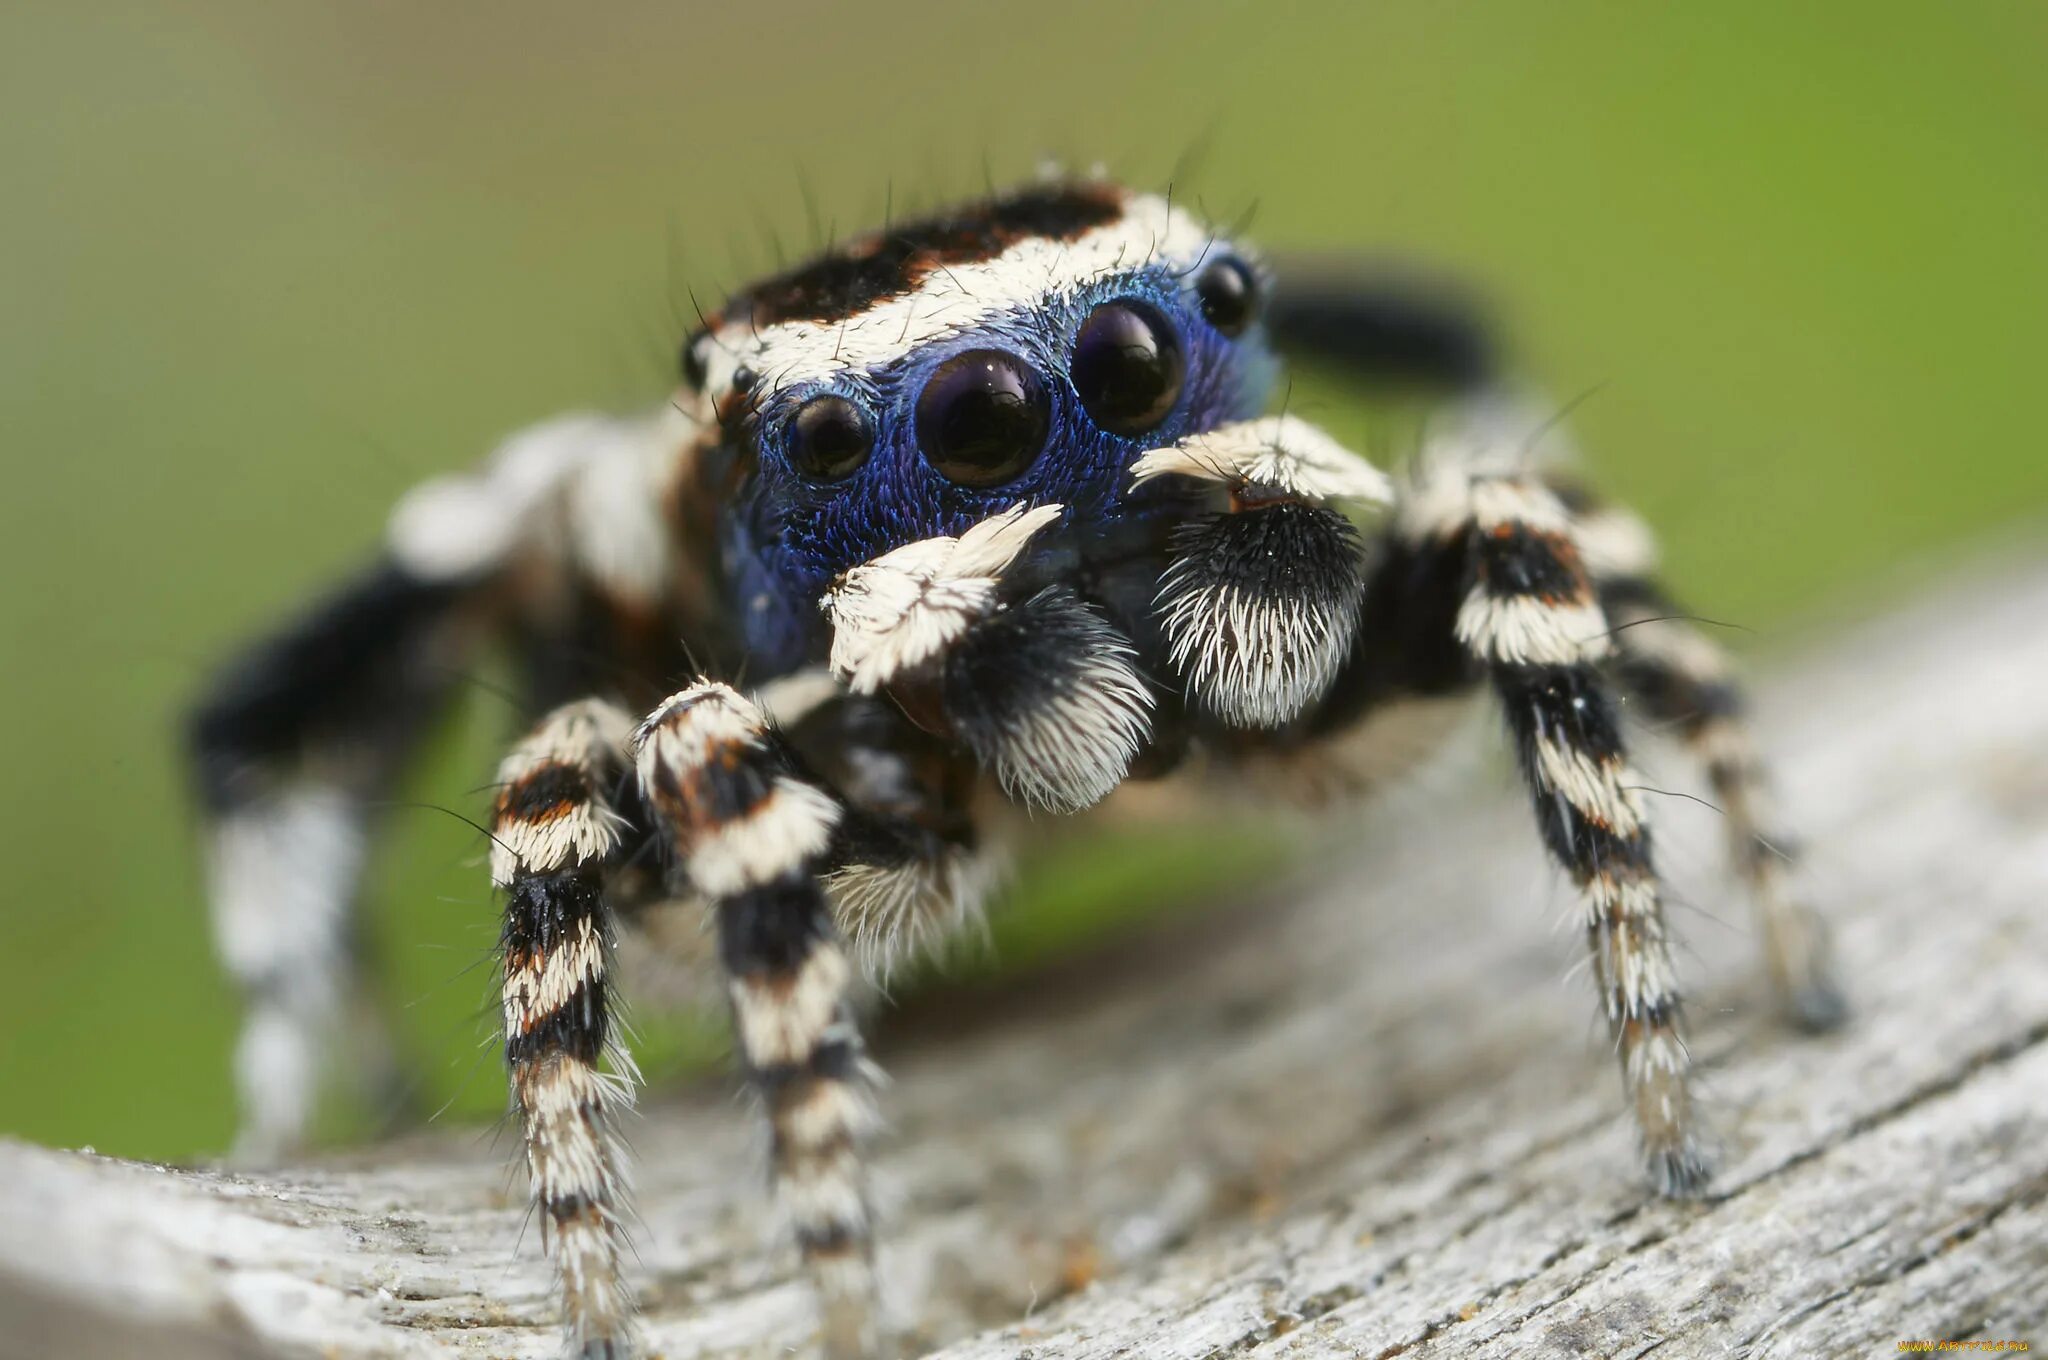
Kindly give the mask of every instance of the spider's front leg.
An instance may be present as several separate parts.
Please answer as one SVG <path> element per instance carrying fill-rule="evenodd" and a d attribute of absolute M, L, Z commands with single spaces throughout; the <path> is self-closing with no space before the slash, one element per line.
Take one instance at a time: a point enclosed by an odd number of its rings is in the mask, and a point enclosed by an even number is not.
<path fill-rule="evenodd" d="M 643 721 L 633 738 L 642 795 L 667 828 L 678 863 L 713 910 L 723 967 L 728 978 L 739 1052 L 768 1112 L 776 1189 L 819 1295 L 829 1356 L 867 1356 L 877 1346 L 868 1203 L 858 1144 L 874 1122 L 868 1096 L 873 1077 L 846 996 L 854 970 L 839 941 L 821 878 L 831 865 L 835 835 L 847 815 L 840 801 L 801 771 L 790 749 L 755 704 L 720 682 L 701 682 L 672 696 Z"/>
<path fill-rule="evenodd" d="M 619 1271 L 626 1189 L 615 1138 L 618 1116 L 631 1105 L 633 1065 L 612 1043 L 610 976 L 614 925 L 604 881 L 621 848 L 623 823 L 608 797 L 625 774 L 630 717 L 613 705 L 585 700 L 552 712 L 502 763 L 492 826 L 493 881 L 505 894 L 502 947 L 505 1048 L 514 1106 L 520 1117 L 534 1203 L 559 1270 L 563 1315 L 571 1360 L 624 1360 L 631 1352 L 632 1300 Z"/>
<path fill-rule="evenodd" d="M 1535 480 L 1465 475 L 1427 500 L 1435 519 L 1413 544 L 1397 544 L 1373 565 L 1332 503 L 1386 501 L 1390 489 L 1377 472 L 1306 426 L 1280 420 L 1219 431 L 1144 456 L 1136 480 L 1168 474 L 1215 482 L 1229 490 L 1229 507 L 1181 532 L 1160 591 L 1174 661 L 1194 698 L 1233 727 L 1289 731 L 1310 739 L 1331 734 L 1385 693 L 1387 655 L 1398 653 L 1399 689 L 1459 684 L 1476 664 L 1501 699 L 1546 845 L 1579 889 L 1593 962 L 1652 1178 L 1664 1194 L 1690 1194 L 1704 1183 L 1708 1169 L 1693 1113 L 1679 1002 L 1645 819 L 1601 670 L 1609 628 L 1579 558 L 1567 511 Z M 1390 631 L 1358 634 L 1360 619 Z"/>
<path fill-rule="evenodd" d="M 1648 825 L 1602 668 L 1611 650 L 1609 625 L 1583 564 L 1568 513 L 1556 496 L 1533 477 L 1480 475 L 1468 480 L 1462 512 L 1435 529 L 1436 547 L 1462 566 L 1467 587 L 1453 624 L 1456 640 L 1484 668 L 1501 703 L 1544 841 L 1579 890 L 1589 950 L 1651 1177 L 1667 1196 L 1697 1193 L 1710 1171 L 1690 1092 L 1691 1059 L 1683 1041 L 1681 1007 Z"/>

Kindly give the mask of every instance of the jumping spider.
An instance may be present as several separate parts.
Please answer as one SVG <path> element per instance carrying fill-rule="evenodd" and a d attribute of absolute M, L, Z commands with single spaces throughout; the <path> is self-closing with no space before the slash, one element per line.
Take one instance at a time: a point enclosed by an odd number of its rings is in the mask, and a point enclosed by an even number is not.
<path fill-rule="evenodd" d="M 226 671 L 193 722 L 221 947 L 249 1000 L 237 1061 L 249 1146 L 275 1151 L 301 1134 L 321 1054 L 348 992 L 349 916 L 369 815 L 479 641 L 506 636 L 524 658 L 537 725 L 502 764 L 490 822 L 492 882 L 501 890 L 504 1046 L 536 1204 L 558 1262 L 569 1352 L 586 1360 L 630 1354 L 632 1301 L 619 1272 L 625 1210 L 612 1131 L 633 1069 L 613 1045 L 609 977 L 616 933 L 653 902 L 690 896 L 713 918 L 741 1056 L 768 1113 L 776 1184 L 820 1296 L 827 1350 L 854 1355 L 870 1346 L 870 1217 L 859 1156 L 873 1081 L 847 994 L 858 969 L 848 938 L 900 939 L 971 916 L 988 879 L 989 798 L 1077 814 L 1130 778 L 1229 773 L 1238 762 L 1285 752 L 1305 788 L 1345 787 L 1364 719 L 1405 701 L 1489 686 L 1505 716 L 1543 841 L 1578 891 L 1596 980 L 1652 1182 L 1678 1196 L 1707 1179 L 1647 818 L 1617 722 L 1617 691 L 1681 735 L 1712 777 L 1782 1002 L 1808 1026 L 1838 1017 L 1818 921 L 1787 898 L 1737 693 L 1720 652 L 1680 620 L 1649 577 L 1654 550 L 1644 526 L 1533 463 L 1479 323 L 1444 297 L 1385 286 L 1289 295 L 1250 256 L 1165 199 L 1091 181 L 1049 182 L 860 239 L 731 297 L 686 343 L 674 399 L 643 418 L 569 417 L 514 436 L 482 469 L 420 486 L 397 507 L 380 561 Z M 1435 387 L 1448 410 L 1396 481 L 1297 417 L 1264 415 L 1277 386 L 1274 341 L 1297 341 L 1370 377 Z"/>

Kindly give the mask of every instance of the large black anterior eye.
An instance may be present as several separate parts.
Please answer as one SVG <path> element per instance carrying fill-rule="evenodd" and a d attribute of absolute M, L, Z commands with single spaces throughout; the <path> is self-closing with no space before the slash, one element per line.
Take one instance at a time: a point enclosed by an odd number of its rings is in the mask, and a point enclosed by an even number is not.
<path fill-rule="evenodd" d="M 1185 368 L 1178 338 L 1166 321 L 1147 305 L 1131 302 L 1111 302 L 1098 307 L 1085 320 L 1077 336 L 1071 363 L 1070 377 L 1085 409 L 1104 430 L 1123 435 L 1142 435 L 1159 425 L 1170 412 L 1182 389 Z"/>
<path fill-rule="evenodd" d="M 1258 282 L 1249 265 L 1234 256 L 1224 256 L 1214 261 L 1197 280 L 1196 291 L 1204 317 L 1219 331 L 1231 337 L 1241 334 L 1255 317 L 1259 306 Z"/>
<path fill-rule="evenodd" d="M 1009 481 L 1027 468 L 1045 443 L 1050 423 L 1050 401 L 1043 381 L 1021 358 L 999 350 L 974 350 L 949 358 L 933 372 L 919 397 L 916 409 L 917 440 L 928 462 L 950 480 L 969 487 L 986 487 Z"/>
<path fill-rule="evenodd" d="M 850 475 L 865 462 L 874 445 L 874 426 L 864 408 L 842 396 L 826 394 L 808 400 L 797 412 L 789 425 L 788 458 L 799 474 L 816 481 L 836 481 Z"/>

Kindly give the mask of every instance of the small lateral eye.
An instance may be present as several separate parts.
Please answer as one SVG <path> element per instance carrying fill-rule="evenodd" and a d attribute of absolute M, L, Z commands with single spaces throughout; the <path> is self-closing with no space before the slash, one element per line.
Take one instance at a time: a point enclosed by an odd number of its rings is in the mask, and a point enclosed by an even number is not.
<path fill-rule="evenodd" d="M 1260 302 L 1258 281 L 1250 267 L 1241 258 L 1225 255 L 1212 262 L 1202 273 L 1196 282 L 1196 291 L 1203 316 L 1219 331 L 1228 336 L 1237 336 L 1247 329 L 1257 314 Z"/>
<path fill-rule="evenodd" d="M 790 462 L 802 476 L 814 481 L 829 482 L 845 479 L 865 463 L 874 445 L 874 425 L 868 413 L 858 404 L 843 396 L 825 393 L 805 402 L 790 421 L 786 452 Z"/>
<path fill-rule="evenodd" d="M 1076 336 L 1069 376 L 1086 411 L 1105 431 L 1135 437 L 1156 428 L 1170 413 L 1182 390 L 1185 368 L 1180 341 L 1170 325 L 1150 306 L 1128 300 L 1101 304 L 1089 314 Z"/>
<path fill-rule="evenodd" d="M 994 486 L 1013 479 L 1029 467 L 1046 441 L 1050 426 L 1050 399 L 1044 382 L 1031 367 L 1014 355 L 998 350 L 971 350 L 948 359 L 930 375 L 916 403 L 916 429 L 919 446 L 930 465 L 954 483 L 975 488 Z"/>

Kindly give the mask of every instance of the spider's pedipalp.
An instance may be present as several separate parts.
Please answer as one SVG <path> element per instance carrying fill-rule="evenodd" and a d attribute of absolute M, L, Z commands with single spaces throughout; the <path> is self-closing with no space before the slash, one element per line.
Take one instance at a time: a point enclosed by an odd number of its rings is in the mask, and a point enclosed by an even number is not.
<path fill-rule="evenodd" d="M 869 1208 L 858 1145 L 874 1123 L 868 1093 L 874 1078 L 846 999 L 853 968 L 839 941 L 820 876 L 845 811 L 835 797 L 798 773 L 792 754 L 757 706 L 724 684 L 702 682 L 674 695 L 641 724 L 634 738 L 642 795 L 667 828 L 677 862 L 712 905 L 741 1056 L 768 1110 L 776 1190 L 821 1299 L 828 1353 L 852 1357 L 870 1352 L 875 1328 Z"/>
<path fill-rule="evenodd" d="M 1364 545 L 1353 525 L 1332 508 L 1288 501 L 1239 512 L 1215 514 L 1184 523 L 1172 533 L 1170 560 L 1159 586 L 1158 609 L 1170 649 L 1168 660 L 1199 703 L 1228 724 L 1249 728 L 1277 728 L 1304 712 L 1327 692 L 1350 650 L 1365 582 Z"/>
<path fill-rule="evenodd" d="M 1173 668 L 1198 704 L 1229 725 L 1254 729 L 1282 727 L 1325 695 L 1350 651 L 1366 577 L 1365 542 L 1340 507 L 1387 504 L 1393 491 L 1384 473 L 1296 416 L 1280 416 L 1230 423 L 1145 453 L 1131 466 L 1130 492 L 1168 478 L 1225 495 L 1227 509 L 1189 517 L 1173 529 L 1155 603 Z"/>
<path fill-rule="evenodd" d="M 858 695 L 885 690 L 927 725 L 971 749 L 1017 800 L 1057 811 L 1072 812 L 1096 803 L 1121 781 L 1148 734 L 1152 697 L 1136 666 L 1136 647 L 1071 588 L 1051 585 L 1022 596 L 1006 577 L 1036 535 L 1059 518 L 1059 506 L 1014 507 L 982 521 L 956 538 L 923 539 L 852 570 L 822 601 L 833 628 L 833 671 Z"/>
<path fill-rule="evenodd" d="M 956 643 L 976 623 L 998 607 L 1001 578 L 1038 533 L 1060 517 L 1062 506 L 1046 505 L 1027 510 L 1020 504 L 978 523 L 956 538 L 944 536 L 916 541 L 848 571 L 820 603 L 833 627 L 831 673 L 857 694 L 873 694 L 896 677 L 924 666 Z"/>
<path fill-rule="evenodd" d="M 960 740 L 996 775 L 1006 791 L 1021 802 L 1061 812 L 1077 811 L 1102 799 L 1121 781 L 1148 734 L 1152 697 L 1135 667 L 1135 647 L 1067 587 L 1050 586 L 1000 612 L 969 632 L 945 658 L 940 688 L 944 710 Z"/>
<path fill-rule="evenodd" d="M 1297 417 L 1286 415 L 1236 422 L 1188 436 L 1172 445 L 1147 451 L 1131 465 L 1129 487 L 1133 492 L 1160 478 L 1173 475 L 1222 484 L 1254 501 L 1293 497 L 1328 503 L 1344 501 L 1380 505 L 1391 503 L 1394 489 L 1384 473 L 1318 428 Z"/>

